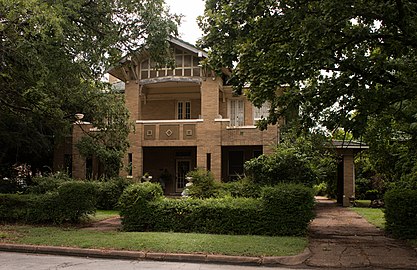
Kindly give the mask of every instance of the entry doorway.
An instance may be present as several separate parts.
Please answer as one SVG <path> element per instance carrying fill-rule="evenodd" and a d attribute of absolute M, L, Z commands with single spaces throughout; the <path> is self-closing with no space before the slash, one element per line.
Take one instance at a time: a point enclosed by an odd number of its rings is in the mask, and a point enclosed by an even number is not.
<path fill-rule="evenodd" d="M 181 192 L 184 188 L 187 182 L 186 178 L 186 174 L 191 170 L 191 160 L 187 159 L 177 159 L 176 162 L 176 192 Z"/>

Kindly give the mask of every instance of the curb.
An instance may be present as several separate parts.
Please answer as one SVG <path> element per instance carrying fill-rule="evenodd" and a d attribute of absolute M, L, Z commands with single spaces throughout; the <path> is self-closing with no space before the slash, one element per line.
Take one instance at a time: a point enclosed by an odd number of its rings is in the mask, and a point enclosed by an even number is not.
<path fill-rule="evenodd" d="M 76 248 L 70 247 L 46 246 L 41 246 L 17 244 L 0 243 L 0 251 L 8 252 L 29 253 L 55 255 L 73 256 L 82 257 L 132 260 L 145 260 L 162 261 L 181 262 L 204 263 L 217 263 L 241 265 L 262 265 L 266 266 L 281 265 L 292 266 L 301 264 L 311 256 L 311 252 L 309 248 L 306 248 L 302 253 L 292 256 L 271 256 L 265 257 L 233 256 L 223 255 L 201 254 L 166 253 L 117 250 L 91 249 Z"/>

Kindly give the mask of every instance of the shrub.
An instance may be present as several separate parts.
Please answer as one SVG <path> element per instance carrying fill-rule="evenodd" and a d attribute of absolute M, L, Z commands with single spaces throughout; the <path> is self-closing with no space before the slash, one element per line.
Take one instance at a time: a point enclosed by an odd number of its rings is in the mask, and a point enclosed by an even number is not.
<path fill-rule="evenodd" d="M 144 187 L 140 184 L 128 187 L 123 194 L 120 201 L 123 229 L 129 231 L 167 231 L 227 234 L 291 235 L 296 235 L 305 233 L 309 222 L 313 216 L 313 191 L 302 186 L 292 185 L 281 185 L 277 187 L 263 190 L 262 198 L 234 198 L 230 197 L 203 199 L 190 198 L 184 199 L 169 199 L 161 197 L 162 191 L 158 191 L 155 197 L 156 188 Z M 150 183 L 143 183 L 149 185 L 155 185 Z M 146 194 L 148 192 L 153 194 Z"/>
<path fill-rule="evenodd" d="M 57 213 L 55 222 L 61 223 L 65 221 L 76 222 L 80 220 L 80 218 L 84 217 L 89 214 L 93 214 L 96 209 L 96 195 L 97 197 L 96 189 L 93 183 L 77 181 L 73 181 L 71 182 L 67 182 L 61 185 L 58 189 L 58 195 L 57 206 L 60 212 L 61 213 Z"/>
<path fill-rule="evenodd" d="M 245 163 L 245 169 L 254 181 L 256 183 L 263 185 L 274 185 L 278 183 L 302 183 L 310 186 L 315 182 L 317 177 L 310 166 L 308 160 L 310 160 L 306 157 L 297 153 L 296 149 L 286 148 L 278 148 L 274 154 L 270 155 L 262 155 L 256 158 L 250 160 Z"/>
<path fill-rule="evenodd" d="M 220 193 L 223 193 L 234 197 L 259 198 L 261 195 L 261 189 L 260 185 L 255 184 L 248 178 L 243 178 L 237 181 L 225 183 L 222 183 Z"/>
<path fill-rule="evenodd" d="M 0 220 L 4 222 L 12 222 L 20 220 L 25 220 L 26 216 L 26 210 L 29 204 L 29 195 L 7 194 L 0 194 Z"/>
<path fill-rule="evenodd" d="M 267 219 L 267 223 L 272 227 L 268 228 L 272 235 L 300 235 L 306 233 L 309 222 L 314 218 L 313 207 L 314 209 L 314 189 L 297 184 L 280 184 L 273 187 L 264 187 L 262 193 L 262 200 L 264 204 L 264 211 L 269 214 L 263 218 Z"/>
<path fill-rule="evenodd" d="M 314 188 L 315 195 L 320 196 L 325 196 L 327 192 L 328 188 L 328 184 L 325 182 L 321 182 L 321 183 L 314 185 L 313 186 L 313 190 Z"/>
<path fill-rule="evenodd" d="M 189 196 L 196 198 L 209 198 L 215 196 L 218 191 L 219 185 L 215 181 L 213 174 L 209 171 L 208 171 L 201 169 L 197 169 L 187 173 L 187 176 L 192 178 L 193 185 L 189 187 Z"/>
<path fill-rule="evenodd" d="M 68 182 L 59 187 L 57 191 L 39 195 L 35 194 L 17 195 L 18 194 L 4 195 L 0 195 L 0 219 L 6 221 L 18 221 L 28 223 L 55 223 L 59 224 L 65 222 L 77 223 L 80 219 L 88 214 L 94 213 L 95 209 L 95 188 L 91 183 L 77 182 Z"/>
<path fill-rule="evenodd" d="M 100 181 L 94 182 L 97 190 L 97 208 L 102 209 L 109 210 L 114 209 L 117 207 L 119 199 L 124 190 L 131 182 L 128 180 L 121 178 L 113 178 L 106 181 Z"/>
<path fill-rule="evenodd" d="M 17 179 L 10 179 L 4 178 L 6 179 L 0 179 L 0 194 L 12 194 L 20 192 L 23 192 L 25 189 L 25 185 L 21 185 L 23 184 Z"/>
<path fill-rule="evenodd" d="M 48 192 L 52 192 L 57 191 L 58 187 L 64 183 L 72 181 L 71 180 L 71 179 L 66 177 L 48 176 L 46 177 L 37 177 L 33 179 L 33 181 L 32 185 L 27 188 L 26 193 L 39 194 L 44 194 Z"/>
<path fill-rule="evenodd" d="M 138 184 L 132 184 L 125 189 L 119 200 L 120 214 L 123 218 L 121 223 L 126 231 L 146 231 L 155 225 L 152 216 L 156 210 L 151 207 L 150 202 L 162 199 L 163 193 L 161 186 L 157 183 L 145 182 Z"/>
<path fill-rule="evenodd" d="M 386 230 L 391 233 L 395 236 L 399 238 L 417 238 L 417 190 L 398 189 L 394 189 L 389 191 L 385 193 L 384 199 L 385 203 L 385 208 Z"/>

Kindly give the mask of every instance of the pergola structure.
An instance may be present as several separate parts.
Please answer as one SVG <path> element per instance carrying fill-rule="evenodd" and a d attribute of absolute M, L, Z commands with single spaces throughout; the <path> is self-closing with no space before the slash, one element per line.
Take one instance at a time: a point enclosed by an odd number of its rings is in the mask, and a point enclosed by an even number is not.
<path fill-rule="evenodd" d="M 337 177 L 337 202 L 343 206 L 347 207 L 351 205 L 351 203 L 355 196 L 355 174 L 354 159 L 355 155 L 361 151 L 365 150 L 370 147 L 360 142 L 349 141 L 345 141 L 333 140 L 332 143 L 334 148 L 339 156 L 338 170 Z"/>

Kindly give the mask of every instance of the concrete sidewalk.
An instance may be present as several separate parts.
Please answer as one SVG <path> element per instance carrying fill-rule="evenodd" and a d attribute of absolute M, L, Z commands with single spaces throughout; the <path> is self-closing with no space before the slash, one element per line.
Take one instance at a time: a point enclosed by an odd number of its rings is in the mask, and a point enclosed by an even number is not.
<path fill-rule="evenodd" d="M 347 208 L 338 207 L 335 202 L 324 198 L 318 198 L 318 203 L 316 207 L 316 212 L 317 216 L 310 226 L 310 242 L 309 247 L 311 251 L 311 257 L 305 261 L 305 265 L 315 267 L 340 268 L 363 268 L 368 267 L 371 269 L 375 268 L 394 269 L 417 269 L 417 252 L 413 248 L 407 247 L 403 242 L 385 236 L 383 231 L 377 228 L 369 223 L 355 212 Z"/>

